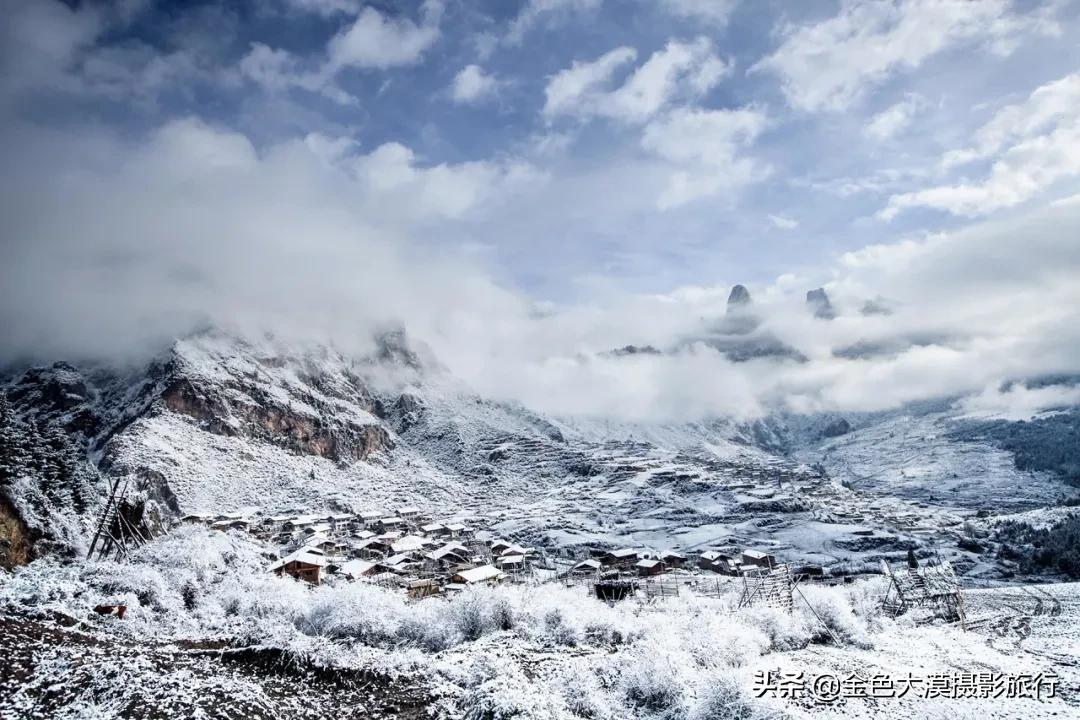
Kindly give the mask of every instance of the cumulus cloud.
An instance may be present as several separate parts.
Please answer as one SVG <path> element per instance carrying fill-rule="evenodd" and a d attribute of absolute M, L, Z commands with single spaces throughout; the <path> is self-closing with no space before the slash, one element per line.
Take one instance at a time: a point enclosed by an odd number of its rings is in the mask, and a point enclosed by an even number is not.
<path fill-rule="evenodd" d="M 739 152 L 748 145 L 766 128 L 767 120 L 763 112 L 750 108 L 735 110 L 704 110 L 682 109 L 676 110 L 649 124 L 645 129 L 641 146 L 666 160 L 679 165 L 679 169 L 671 175 L 667 187 L 658 199 L 660 209 L 670 209 L 703 197 L 707 197 L 763 179 L 770 171 L 768 166 Z"/>
<path fill-rule="evenodd" d="M 595 11 L 602 5 L 603 0 L 526 0 L 522 8 L 511 22 L 504 40 L 510 44 L 520 43 L 526 34 L 539 24 L 546 21 L 550 22 L 555 19 L 564 18 L 573 13 Z"/>
<path fill-rule="evenodd" d="M 365 7 L 353 23 L 332 38 L 327 48 L 328 67 L 332 72 L 348 67 L 387 69 L 391 67 L 416 64 L 439 37 L 438 21 L 441 16 L 441 6 L 428 1 L 424 7 L 424 21 L 419 24 L 405 17 L 388 17 L 371 6 Z"/>
<path fill-rule="evenodd" d="M 3 213 L 6 219 L 3 265 L 2 344 L 7 356 L 121 355 L 152 347 L 204 321 L 336 339 L 348 345 L 379 324 L 401 320 L 426 335 L 423 308 L 460 306 L 477 312 L 484 303 L 517 303 L 475 268 L 463 269 L 452 255 L 431 265 L 410 260 L 409 231 L 429 222 L 445 222 L 493 203 L 524 171 L 485 163 L 422 165 L 406 147 L 390 143 L 365 153 L 347 141 L 315 136 L 258 149 L 242 134 L 189 119 L 170 122 L 137 142 L 104 132 L 74 138 L 25 128 L 4 138 Z"/>
<path fill-rule="evenodd" d="M 966 181 L 953 184 L 945 184 L 891 196 L 886 207 L 879 212 L 880 219 L 891 220 L 906 208 L 927 207 L 969 217 L 980 216 L 1002 208 L 1012 207 L 1039 195 L 1060 180 L 1080 174 L 1080 75 L 1073 74 L 1037 88 L 1024 102 L 1004 107 L 976 132 L 974 146 L 949 152 L 942 158 L 941 167 L 947 169 L 985 159 L 994 160 L 988 174 L 981 182 Z"/>
<path fill-rule="evenodd" d="M 452 85 L 451 94 L 455 102 L 462 103 L 474 103 L 489 97 L 497 90 L 498 82 L 494 76 L 485 72 L 482 68 L 475 64 L 469 64 L 456 74 Z"/>
<path fill-rule="evenodd" d="M 791 347 L 804 360 L 765 358 L 735 364 L 711 340 L 733 341 L 723 321 L 730 282 L 747 282 L 736 262 L 722 268 L 709 248 L 704 287 L 678 287 L 685 279 L 655 258 L 680 251 L 682 229 L 697 222 L 711 239 L 727 232 L 722 213 L 671 212 L 683 206 L 728 208 L 741 187 L 767 178 L 773 167 L 750 151 L 782 119 L 756 104 L 718 109 L 710 91 L 732 69 L 707 40 L 673 41 L 643 60 L 629 45 L 550 77 L 544 115 L 511 150 L 477 155 L 430 155 L 443 139 L 422 132 L 409 142 L 363 128 L 266 132 L 243 119 L 202 120 L 163 108 L 161 114 L 115 125 L 43 121 L 40 113 L 4 113 L 27 93 L 103 94 L 122 101 L 179 86 L 178 73 L 203 74 L 209 60 L 186 47 L 152 54 L 102 46 L 102 37 L 123 20 L 95 6 L 20 2 L 13 6 L 20 30 L 4 27 L 0 183 L 0 345 L 2 360 L 132 356 L 158 350 L 177 335 L 205 323 L 362 350 L 374 329 L 398 322 L 430 346 L 449 371 L 485 396 L 520 401 L 542 412 L 639 420 L 683 421 L 714 416 L 752 418 L 780 407 L 801 411 L 886 409 L 912 400 L 974 393 L 965 406 L 970 412 L 1030 412 L 1074 396 L 1007 382 L 1030 376 L 1079 373 L 1080 337 L 1074 308 L 1080 306 L 1080 202 L 1061 202 L 953 232 L 882 242 L 797 271 L 751 287 L 758 324 L 752 335 Z M 217 90 L 241 78 L 276 93 L 298 89 L 334 97 L 346 68 L 382 69 L 424 60 L 439 37 L 438 4 L 409 19 L 331 1 L 301 4 L 342 24 L 334 51 L 302 55 L 255 43 L 232 74 L 222 71 Z M 999 112 L 940 169 L 992 164 L 965 207 L 979 209 L 1035 191 L 1070 173 L 1077 146 L 1072 75 Z M 825 31 L 822 89 L 805 97 L 813 107 L 845 103 L 905 66 L 891 45 L 913 43 L 915 65 L 938 50 L 906 15 L 929 4 L 848 3 L 840 14 L 871 13 L 866 33 Z M 524 275 L 533 271 L 528 259 L 572 254 L 565 266 L 580 292 L 572 300 L 539 304 L 544 292 L 515 290 L 494 281 L 484 252 L 494 236 Z M 951 1 L 941 0 L 947 42 L 999 43 L 1033 29 L 1001 3 L 978 4 L 971 23 L 1005 23 L 992 31 L 957 30 Z M 596 120 L 608 122 L 626 144 L 610 163 L 577 160 L 567 149 Z M 870 80 L 840 81 L 840 56 L 861 69 L 850 49 L 883 41 L 883 58 L 869 62 Z M 838 313 L 831 322 L 815 318 L 805 307 L 805 290 L 824 284 Z M 599 3 L 529 2 L 536 22 Z M 908 189 L 915 174 L 896 176 L 883 169 L 870 176 L 877 193 Z M 633 271 L 666 292 L 620 291 L 615 283 Z M 792 228 L 811 211 L 798 208 L 766 218 L 776 229 Z M 862 315 L 857 308 L 874 297 L 889 297 L 892 314 Z M 906 114 L 885 112 L 876 133 L 900 133 Z M 653 345 L 663 354 L 618 355 L 608 352 L 628 344 Z M 762 211 L 754 209 L 748 236 L 761 231 Z"/>
<path fill-rule="evenodd" d="M 630 123 L 643 123 L 677 99 L 694 99 L 708 92 L 732 71 L 731 64 L 718 56 L 708 38 L 699 38 L 691 42 L 670 41 L 630 74 L 620 86 L 612 87 L 617 70 L 636 59 L 636 51 L 629 47 L 617 48 L 590 62 L 576 62 L 550 79 L 545 90 L 546 100 L 543 112 L 549 118 L 561 115 L 571 115 L 583 118 L 599 116 Z"/>
<path fill-rule="evenodd" d="M 871 139 L 878 141 L 888 140 L 908 128 L 916 116 L 926 108 L 927 104 L 925 98 L 917 94 L 909 94 L 905 99 L 889 107 L 872 117 L 864 129 L 864 134 Z"/>
<path fill-rule="evenodd" d="M 718 26 L 726 25 L 732 12 L 738 4 L 738 0 L 661 0 L 661 6 L 670 13 L 676 16 L 706 22 Z"/>
<path fill-rule="evenodd" d="M 845 0 L 837 15 L 822 21 L 802 26 L 788 25 L 780 28 L 781 42 L 775 52 L 757 63 L 752 69 L 772 73 L 779 77 L 785 97 L 793 107 L 807 111 L 844 110 L 862 97 L 869 89 L 881 84 L 896 73 L 916 68 L 936 54 L 964 42 L 979 42 L 1001 55 L 1011 52 L 1020 38 L 1033 33 L 1056 33 L 1061 31 L 1050 15 L 1051 8 L 1025 14 L 1014 12 L 1010 0 L 990 0 L 974 3 L 963 0 Z"/>

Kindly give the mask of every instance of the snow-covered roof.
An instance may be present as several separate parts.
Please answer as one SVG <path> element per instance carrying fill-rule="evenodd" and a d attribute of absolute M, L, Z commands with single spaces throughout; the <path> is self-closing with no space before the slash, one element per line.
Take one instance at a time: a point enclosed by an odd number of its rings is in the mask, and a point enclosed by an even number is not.
<path fill-rule="evenodd" d="M 427 540 L 413 535 L 409 535 L 397 540 L 391 544 L 392 550 L 396 553 L 403 553 L 418 550 L 427 545 Z"/>
<path fill-rule="evenodd" d="M 602 566 L 600 562 L 594 559 L 587 559 L 580 562 L 573 566 L 574 569 L 598 569 Z"/>
<path fill-rule="evenodd" d="M 430 523 L 432 524 L 423 525 L 420 529 L 424 532 L 433 532 L 447 528 L 439 523 Z"/>
<path fill-rule="evenodd" d="M 396 567 L 413 560 L 413 555 L 409 553 L 399 553 L 378 562 L 381 565 L 391 567 Z"/>
<path fill-rule="evenodd" d="M 456 573 L 455 578 L 459 578 L 466 583 L 477 583 L 497 579 L 503 575 L 499 569 L 491 565 L 485 565 Z"/>
<path fill-rule="evenodd" d="M 320 567 L 324 567 L 327 563 L 326 558 L 320 553 L 313 552 L 308 548 L 303 548 L 295 552 L 281 558 L 277 562 L 270 566 L 269 571 L 275 571 L 284 567 L 293 562 L 298 562 Z"/>
<path fill-rule="evenodd" d="M 351 560 L 344 563 L 340 566 L 340 572 L 345 575 L 354 578 L 363 576 L 376 567 L 376 563 L 360 560 Z"/>
<path fill-rule="evenodd" d="M 427 554 L 427 557 L 433 560 L 438 560 L 452 554 L 457 555 L 463 558 L 466 557 L 467 547 L 457 543 L 449 543 Z"/>
<path fill-rule="evenodd" d="M 611 557 L 620 558 L 628 558 L 637 556 L 638 552 L 637 550 L 630 548 L 623 548 L 608 552 L 607 555 Z"/>
<path fill-rule="evenodd" d="M 512 565 L 523 564 L 525 559 L 524 555 L 504 555 L 497 560 L 497 565 Z"/>
<path fill-rule="evenodd" d="M 642 568 L 650 569 L 659 565 L 661 561 L 652 559 L 643 559 L 638 561 L 634 566 Z"/>
<path fill-rule="evenodd" d="M 358 517 L 365 520 L 378 519 L 383 516 L 383 513 L 376 511 L 365 511 L 359 513 Z"/>
<path fill-rule="evenodd" d="M 412 506 L 406 506 L 398 509 L 398 514 L 402 516 L 413 515 L 417 514 L 421 511 L 418 507 Z"/>

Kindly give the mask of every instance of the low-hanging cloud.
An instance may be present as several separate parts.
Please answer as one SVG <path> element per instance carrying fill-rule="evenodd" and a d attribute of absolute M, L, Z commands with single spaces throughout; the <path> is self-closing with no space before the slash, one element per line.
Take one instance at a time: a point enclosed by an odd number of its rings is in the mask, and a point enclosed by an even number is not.
<path fill-rule="evenodd" d="M 802 300 L 806 286 L 790 276 L 754 290 L 759 328 L 805 358 L 735 363 L 704 341 L 725 312 L 727 287 L 686 288 L 658 295 L 619 295 L 543 310 L 521 292 L 501 286 L 469 258 L 415 240 L 466 215 L 496 213 L 506 192 L 528 193 L 539 180 L 517 161 L 426 167 L 404 147 L 391 145 L 365 151 L 348 142 L 314 135 L 259 148 L 242 134 L 188 119 L 168 123 L 133 142 L 103 130 L 72 134 L 28 128 L 6 134 L 3 149 L 10 161 L 0 173 L 4 228 L 0 338 L 5 358 L 141 358 L 202 323 L 242 332 L 264 332 L 363 352 L 378 328 L 398 323 L 431 346 L 441 363 L 483 395 L 513 400 L 552 414 L 604 416 L 632 420 L 687 420 L 719 415 L 749 420 L 779 407 L 801 412 L 882 409 L 925 398 L 984 392 L 1006 381 L 1043 374 L 1080 372 L 1080 247 L 1073 241 L 1080 226 L 1080 203 L 1058 203 L 1012 220 L 851 252 L 823 271 L 840 316 L 830 321 L 813 318 Z M 896 300 L 893 314 L 860 314 L 860 303 L 878 295 Z M 610 354 L 626 344 L 652 345 L 665 353 Z M 836 353 L 858 344 L 888 350 L 859 356 Z"/>

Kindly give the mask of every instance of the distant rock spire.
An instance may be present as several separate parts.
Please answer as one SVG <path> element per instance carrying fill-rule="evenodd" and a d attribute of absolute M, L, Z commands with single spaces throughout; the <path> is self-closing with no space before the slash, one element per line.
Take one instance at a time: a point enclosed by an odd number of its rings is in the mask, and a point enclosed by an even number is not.
<path fill-rule="evenodd" d="M 835 312 L 827 295 L 823 288 L 818 288 L 813 290 L 808 291 L 806 295 L 806 303 L 816 318 L 832 320 L 835 316 Z"/>
<path fill-rule="evenodd" d="M 729 312 L 735 309 L 743 309 L 751 303 L 751 297 L 747 288 L 741 284 L 737 284 L 732 288 L 727 301 L 727 309 Z"/>

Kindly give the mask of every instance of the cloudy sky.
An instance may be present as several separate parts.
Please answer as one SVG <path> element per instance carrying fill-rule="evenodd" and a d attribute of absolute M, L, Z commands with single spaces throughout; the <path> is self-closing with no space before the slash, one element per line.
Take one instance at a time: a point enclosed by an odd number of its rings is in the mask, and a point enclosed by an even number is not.
<path fill-rule="evenodd" d="M 1080 3 L 1063 0 L 895 0 L 784 2 L 777 0 L 263 0 L 257 3 L 9 0 L 0 39 L 0 267 L 4 355 L 99 354 L 126 349 L 197 323 L 256 318 L 265 326 L 314 328 L 335 335 L 391 320 L 406 322 L 483 389 L 544 405 L 552 385 L 579 389 L 550 409 L 587 412 L 570 399 L 634 417 L 697 377 L 726 378 L 715 397 L 692 390 L 665 402 L 752 411 L 778 395 L 801 407 L 873 407 L 955 390 L 978 391 L 1018 375 L 1080 371 L 1074 312 L 1080 268 Z M 633 342 L 671 345 L 720 313 L 731 284 L 748 284 L 757 302 L 775 306 L 770 330 L 811 360 L 792 369 L 734 368 L 716 355 L 685 353 L 672 361 L 634 360 L 629 379 L 642 392 L 623 404 L 628 372 L 581 362 L 579 355 Z M 826 286 L 842 313 L 834 323 L 808 324 L 793 313 L 807 289 Z M 838 361 L 838 346 L 902 337 L 887 360 Z M 879 295 L 897 305 L 889 320 L 861 316 L 853 309 Z M 537 397 L 517 387 L 525 367 Z M 611 396 L 601 402 L 585 391 L 599 386 Z"/>

